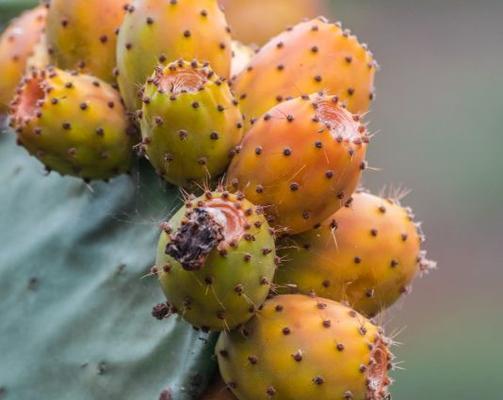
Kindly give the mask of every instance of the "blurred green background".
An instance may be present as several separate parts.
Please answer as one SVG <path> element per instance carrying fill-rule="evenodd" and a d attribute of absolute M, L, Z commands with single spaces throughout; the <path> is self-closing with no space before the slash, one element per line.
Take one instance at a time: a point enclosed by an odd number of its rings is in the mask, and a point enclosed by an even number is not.
<path fill-rule="evenodd" d="M 413 189 L 404 202 L 413 207 L 424 225 L 428 237 L 427 248 L 431 257 L 439 261 L 439 270 L 415 283 L 412 294 L 380 318 L 390 333 L 398 332 L 396 340 L 404 344 L 394 350 L 404 370 L 395 373 L 394 398 L 412 400 L 479 399 L 503 399 L 498 383 L 502 370 L 503 346 L 500 338 L 503 327 L 502 297 L 500 286 L 503 279 L 503 264 L 497 253 L 503 246 L 503 213 L 501 209 L 503 190 L 503 133 L 500 128 L 503 111 L 503 0 L 466 1 L 462 0 L 329 0 L 332 15 L 369 44 L 382 68 L 377 78 L 377 100 L 369 117 L 372 130 L 378 132 L 370 151 L 370 164 L 381 170 L 367 173 L 364 185 L 379 192 L 385 185 Z M 11 18 L 14 9 L 32 1 L 0 0 L 0 20 Z"/>

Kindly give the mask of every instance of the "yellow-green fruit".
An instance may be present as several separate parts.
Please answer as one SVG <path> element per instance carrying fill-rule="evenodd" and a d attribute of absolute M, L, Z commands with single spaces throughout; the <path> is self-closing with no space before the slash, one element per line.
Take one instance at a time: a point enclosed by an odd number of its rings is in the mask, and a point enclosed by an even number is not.
<path fill-rule="evenodd" d="M 35 46 L 39 41 L 45 28 L 46 22 L 46 7 L 40 6 L 36 8 L 25 12 L 19 17 L 12 21 L 5 31 L 0 37 L 0 114 L 8 111 L 9 103 L 14 97 L 16 88 L 23 75 L 26 68 L 27 60 L 33 55 Z"/>
<path fill-rule="evenodd" d="M 392 358 L 388 348 L 388 341 L 383 335 L 382 330 L 354 310 L 331 300 L 301 295 L 285 295 L 276 297 L 266 302 L 259 313 L 239 330 L 222 333 L 217 344 L 216 352 L 221 373 L 224 380 L 240 400 L 335 400 L 387 400 L 389 380 L 387 373 Z"/>
<path fill-rule="evenodd" d="M 143 106 L 141 114 L 141 128 L 143 139 L 142 148 L 159 175 L 171 183 L 182 186 L 190 186 L 195 182 L 204 184 L 217 177 L 225 171 L 236 148 L 241 141 L 243 134 L 243 117 L 226 81 L 218 77 L 208 65 L 199 64 L 195 60 L 191 63 L 181 60 L 164 67 L 158 67 L 143 89 Z"/>
<path fill-rule="evenodd" d="M 321 18 L 301 23 L 270 40 L 252 59 L 247 69 L 237 76 L 233 85 L 244 114 L 249 118 L 256 118 L 278 103 L 292 96 L 308 95 L 322 91 L 327 94 L 336 95 L 346 104 L 349 111 L 358 114 L 367 112 L 374 92 L 374 78 L 376 67 L 372 55 L 365 45 L 360 44 L 357 38 L 336 24 L 329 23 Z"/>
<path fill-rule="evenodd" d="M 278 271 L 276 281 L 280 287 L 305 293 L 315 293 L 320 296 L 339 301 L 345 301 L 358 311 L 369 316 L 373 316 L 383 309 L 393 304 L 402 294 L 407 292 L 411 282 L 417 274 L 432 267 L 434 263 L 427 261 L 420 247 L 423 237 L 410 209 L 404 208 L 395 200 L 381 198 L 364 192 L 353 194 L 352 201 L 328 219 L 318 228 L 286 240 L 283 247 L 282 258 L 284 262 Z"/>
<path fill-rule="evenodd" d="M 233 77 L 236 76 L 245 69 L 251 60 L 255 53 L 255 50 L 251 47 L 233 39 L 232 44 L 232 63 L 231 74 Z"/>
<path fill-rule="evenodd" d="M 255 123 L 245 136 L 238 154 L 233 158 L 227 174 L 229 187 L 240 190 L 253 202 L 264 206 L 270 222 L 277 228 L 285 228 L 290 235 L 310 230 L 344 205 L 357 187 L 362 171 L 365 167 L 365 157 L 368 139 L 365 128 L 358 117 L 354 116 L 341 106 L 335 96 L 312 95 L 283 102 L 269 111 Z"/>
<path fill-rule="evenodd" d="M 58 68 L 73 70 L 79 70 L 111 83 L 115 82 L 114 71 L 116 64 L 116 32 L 121 24 L 124 17 L 124 0 L 51 0 L 47 20 L 47 37 L 52 61 Z"/>
<path fill-rule="evenodd" d="M 232 393 L 228 387 L 220 380 L 212 385 L 205 393 L 201 398 L 201 400 L 236 400 L 236 397 Z"/>
<path fill-rule="evenodd" d="M 118 59 L 118 81 L 122 95 L 129 110 L 134 111 L 141 108 L 141 104 L 138 91 L 159 63 L 164 64 L 180 59 L 192 60 L 197 59 L 203 63 L 208 62 L 215 73 L 225 79 L 229 79 L 231 67 L 231 40 L 230 33 L 225 16 L 218 6 L 217 0 L 179 0 L 175 1 L 159 0 L 135 0 L 128 8 L 128 12 L 120 29 L 117 51 Z"/>
<path fill-rule="evenodd" d="M 306 18 L 310 18 L 323 14 L 326 6 L 326 0 L 220 0 L 220 3 L 224 6 L 226 15 L 233 31 L 233 36 L 244 43 L 250 43 L 261 44 L 291 25 L 295 24 Z"/>
<path fill-rule="evenodd" d="M 129 170 L 132 157 L 132 147 L 135 139 L 128 132 L 128 120 L 119 95 L 110 85 L 91 76 L 71 73 L 56 69 L 49 68 L 42 70 L 34 70 L 26 75 L 18 89 L 16 97 L 11 106 L 11 125 L 16 131 L 19 143 L 44 164 L 48 170 L 54 170 L 63 175 L 73 175 L 87 180 L 96 179 L 107 179 Z"/>
<path fill-rule="evenodd" d="M 156 267 L 161 285 L 172 311 L 177 312 L 195 327 L 220 331 L 232 329 L 250 319 L 267 297 L 275 270 L 275 251 L 274 236 L 261 211 L 241 195 L 235 195 L 224 192 L 208 192 L 200 198 L 193 200 L 188 199 L 184 207 L 174 215 L 170 221 L 164 224 L 157 251 Z"/>

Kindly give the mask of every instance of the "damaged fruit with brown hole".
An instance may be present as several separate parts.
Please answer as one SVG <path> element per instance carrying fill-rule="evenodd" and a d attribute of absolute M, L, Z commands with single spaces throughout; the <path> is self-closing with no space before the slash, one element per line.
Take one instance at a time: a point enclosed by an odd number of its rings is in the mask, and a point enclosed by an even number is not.
<path fill-rule="evenodd" d="M 245 322 L 254 315 L 268 295 L 275 272 L 275 250 L 274 235 L 263 215 L 262 210 L 251 203 L 240 194 L 231 194 L 219 191 L 209 192 L 198 198 L 186 198 L 184 206 L 167 222 L 161 225 L 163 230 L 159 241 L 155 268 L 168 302 L 170 313 L 177 313 L 195 327 L 205 330 L 230 330 Z"/>
<path fill-rule="evenodd" d="M 392 356 L 388 348 L 390 342 L 384 335 L 382 330 L 357 312 L 332 300 L 302 295 L 282 295 L 267 301 L 259 314 L 239 329 L 229 333 L 221 333 L 216 349 L 220 371 L 226 384 L 235 393 L 239 400 L 254 400 L 258 399 L 297 400 L 384 400 L 388 394 L 388 387 L 391 382 L 387 372 L 392 366 Z"/>

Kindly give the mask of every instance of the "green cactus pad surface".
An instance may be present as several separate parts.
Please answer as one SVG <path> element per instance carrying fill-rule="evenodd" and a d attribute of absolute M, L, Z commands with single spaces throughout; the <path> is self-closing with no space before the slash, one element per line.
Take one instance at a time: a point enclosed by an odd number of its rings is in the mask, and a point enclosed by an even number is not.
<path fill-rule="evenodd" d="M 113 179 L 109 184 L 98 182 L 89 186 L 74 178 L 63 178 L 55 174 L 45 176 L 41 165 L 15 144 L 13 133 L 0 133 L 0 399 L 106 400 L 127 399 L 157 400 L 162 391 L 169 388 L 173 400 L 194 400 L 204 388 L 215 367 L 212 355 L 215 337 L 195 331 L 187 324 L 174 318 L 159 322 L 151 316 L 152 306 L 164 300 L 156 278 L 147 276 L 154 261 L 156 245 L 159 234 L 158 223 L 179 206 L 177 189 L 168 188 L 152 173 L 147 165 L 139 165 L 132 175 Z"/>

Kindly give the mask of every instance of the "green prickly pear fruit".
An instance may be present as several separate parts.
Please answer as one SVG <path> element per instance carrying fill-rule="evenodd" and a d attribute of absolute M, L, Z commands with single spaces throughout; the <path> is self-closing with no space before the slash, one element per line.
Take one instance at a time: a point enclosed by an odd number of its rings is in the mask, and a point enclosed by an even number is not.
<path fill-rule="evenodd" d="M 174 184 L 187 187 L 195 182 L 203 183 L 224 173 L 237 146 L 241 142 L 243 134 L 243 117 L 226 81 L 218 77 L 208 65 L 179 60 L 165 67 L 158 67 L 143 89 L 143 108 L 140 114 L 143 140 L 142 149 L 161 177 Z"/>
<path fill-rule="evenodd" d="M 210 64 L 212 69 L 222 78 L 229 79 L 231 64 L 231 43 L 230 32 L 224 14 L 219 8 L 217 0 L 179 0 L 175 1 L 157 0 L 135 0 L 128 8 L 128 12 L 120 29 L 117 52 L 118 56 L 118 81 L 122 95 L 129 110 L 134 112 L 141 107 L 138 91 L 157 65 L 172 62 L 179 59 L 191 60 L 196 59 Z"/>
<path fill-rule="evenodd" d="M 15 90 L 25 71 L 28 59 L 32 56 L 35 47 L 43 34 L 46 23 L 46 7 L 40 6 L 31 10 L 25 12 L 11 23 L 0 37 L 0 114 L 8 111 L 9 105 L 15 94 Z"/>
<path fill-rule="evenodd" d="M 219 379 L 218 382 L 214 383 L 205 393 L 200 400 L 236 400 L 236 398 L 222 380 Z"/>
<path fill-rule="evenodd" d="M 177 212 L 171 220 L 164 224 L 158 247 L 156 268 L 162 288 L 166 296 L 172 312 L 177 312 L 186 320 L 194 326 L 205 330 L 209 329 L 218 331 L 232 329 L 245 322 L 252 317 L 268 295 L 275 270 L 275 252 L 274 235 L 263 215 L 260 208 L 256 207 L 241 195 L 230 194 L 226 192 L 206 192 L 203 196 L 195 200 L 187 199 L 185 206 Z"/>
<path fill-rule="evenodd" d="M 340 25 L 328 23 L 325 19 L 321 18 L 301 23 L 270 40 L 252 59 L 247 69 L 237 76 L 233 85 L 244 114 L 250 119 L 256 118 L 278 103 L 291 97 L 323 91 L 329 94 L 338 96 L 351 112 L 359 114 L 367 112 L 374 92 L 374 78 L 376 67 L 373 57 L 365 45 L 360 44 L 357 39 L 346 30 L 341 29 Z"/>
<path fill-rule="evenodd" d="M 287 295 L 276 297 L 266 302 L 258 315 L 237 331 L 221 333 L 216 350 L 220 370 L 225 382 L 240 400 L 274 399 L 281 400 L 334 400 L 383 400 L 387 398 L 390 381 L 387 374 L 392 356 L 388 349 L 389 340 L 384 337 L 382 330 L 352 309 L 331 300 L 301 295 Z"/>
<path fill-rule="evenodd" d="M 116 47 L 117 39 L 116 31 L 120 26 L 125 15 L 124 0 L 50 0 L 47 21 L 47 36 L 52 62 L 58 67 L 63 69 L 76 70 L 95 76 L 110 83 L 115 82 L 114 71 L 116 64 Z"/>
<path fill-rule="evenodd" d="M 381 198 L 367 193 L 361 192 L 353 195 L 352 201 L 325 221 L 319 228 L 291 238 L 285 241 L 282 257 L 284 262 L 278 271 L 276 281 L 280 287 L 289 287 L 306 294 L 313 293 L 323 297 L 346 302 L 359 312 L 372 317 L 385 308 L 393 304 L 401 295 L 409 290 L 409 285 L 417 274 L 429 271 L 435 264 L 425 258 L 426 253 L 421 250 L 421 244 L 424 239 L 419 227 L 414 221 L 412 211 L 408 208 L 403 208 L 397 200 Z"/>
<path fill-rule="evenodd" d="M 134 139 L 128 130 L 129 122 L 119 95 L 110 85 L 91 76 L 71 73 L 56 69 L 50 68 L 42 70 L 35 70 L 27 74 L 19 86 L 16 97 L 11 106 L 11 125 L 17 133 L 19 143 L 44 164 L 48 170 L 54 170 L 63 175 L 73 175 L 87 180 L 96 179 L 107 179 L 129 170 L 132 157 L 132 147 Z"/>
<path fill-rule="evenodd" d="M 365 157 L 368 139 L 365 126 L 361 123 L 359 117 L 354 116 L 342 107 L 335 96 L 313 95 L 294 99 L 280 104 L 262 116 L 245 136 L 240 151 L 233 160 L 228 171 L 228 186 L 243 191 L 248 199 L 254 203 L 265 206 L 269 221 L 277 227 L 287 228 L 287 232 L 293 234 L 309 230 L 327 218 L 345 204 L 357 187 L 362 170 L 365 166 Z"/>
<path fill-rule="evenodd" d="M 245 69 L 255 54 L 255 50 L 252 46 L 246 45 L 238 41 L 234 40 L 232 42 L 232 59 L 231 76 L 235 77 Z"/>

